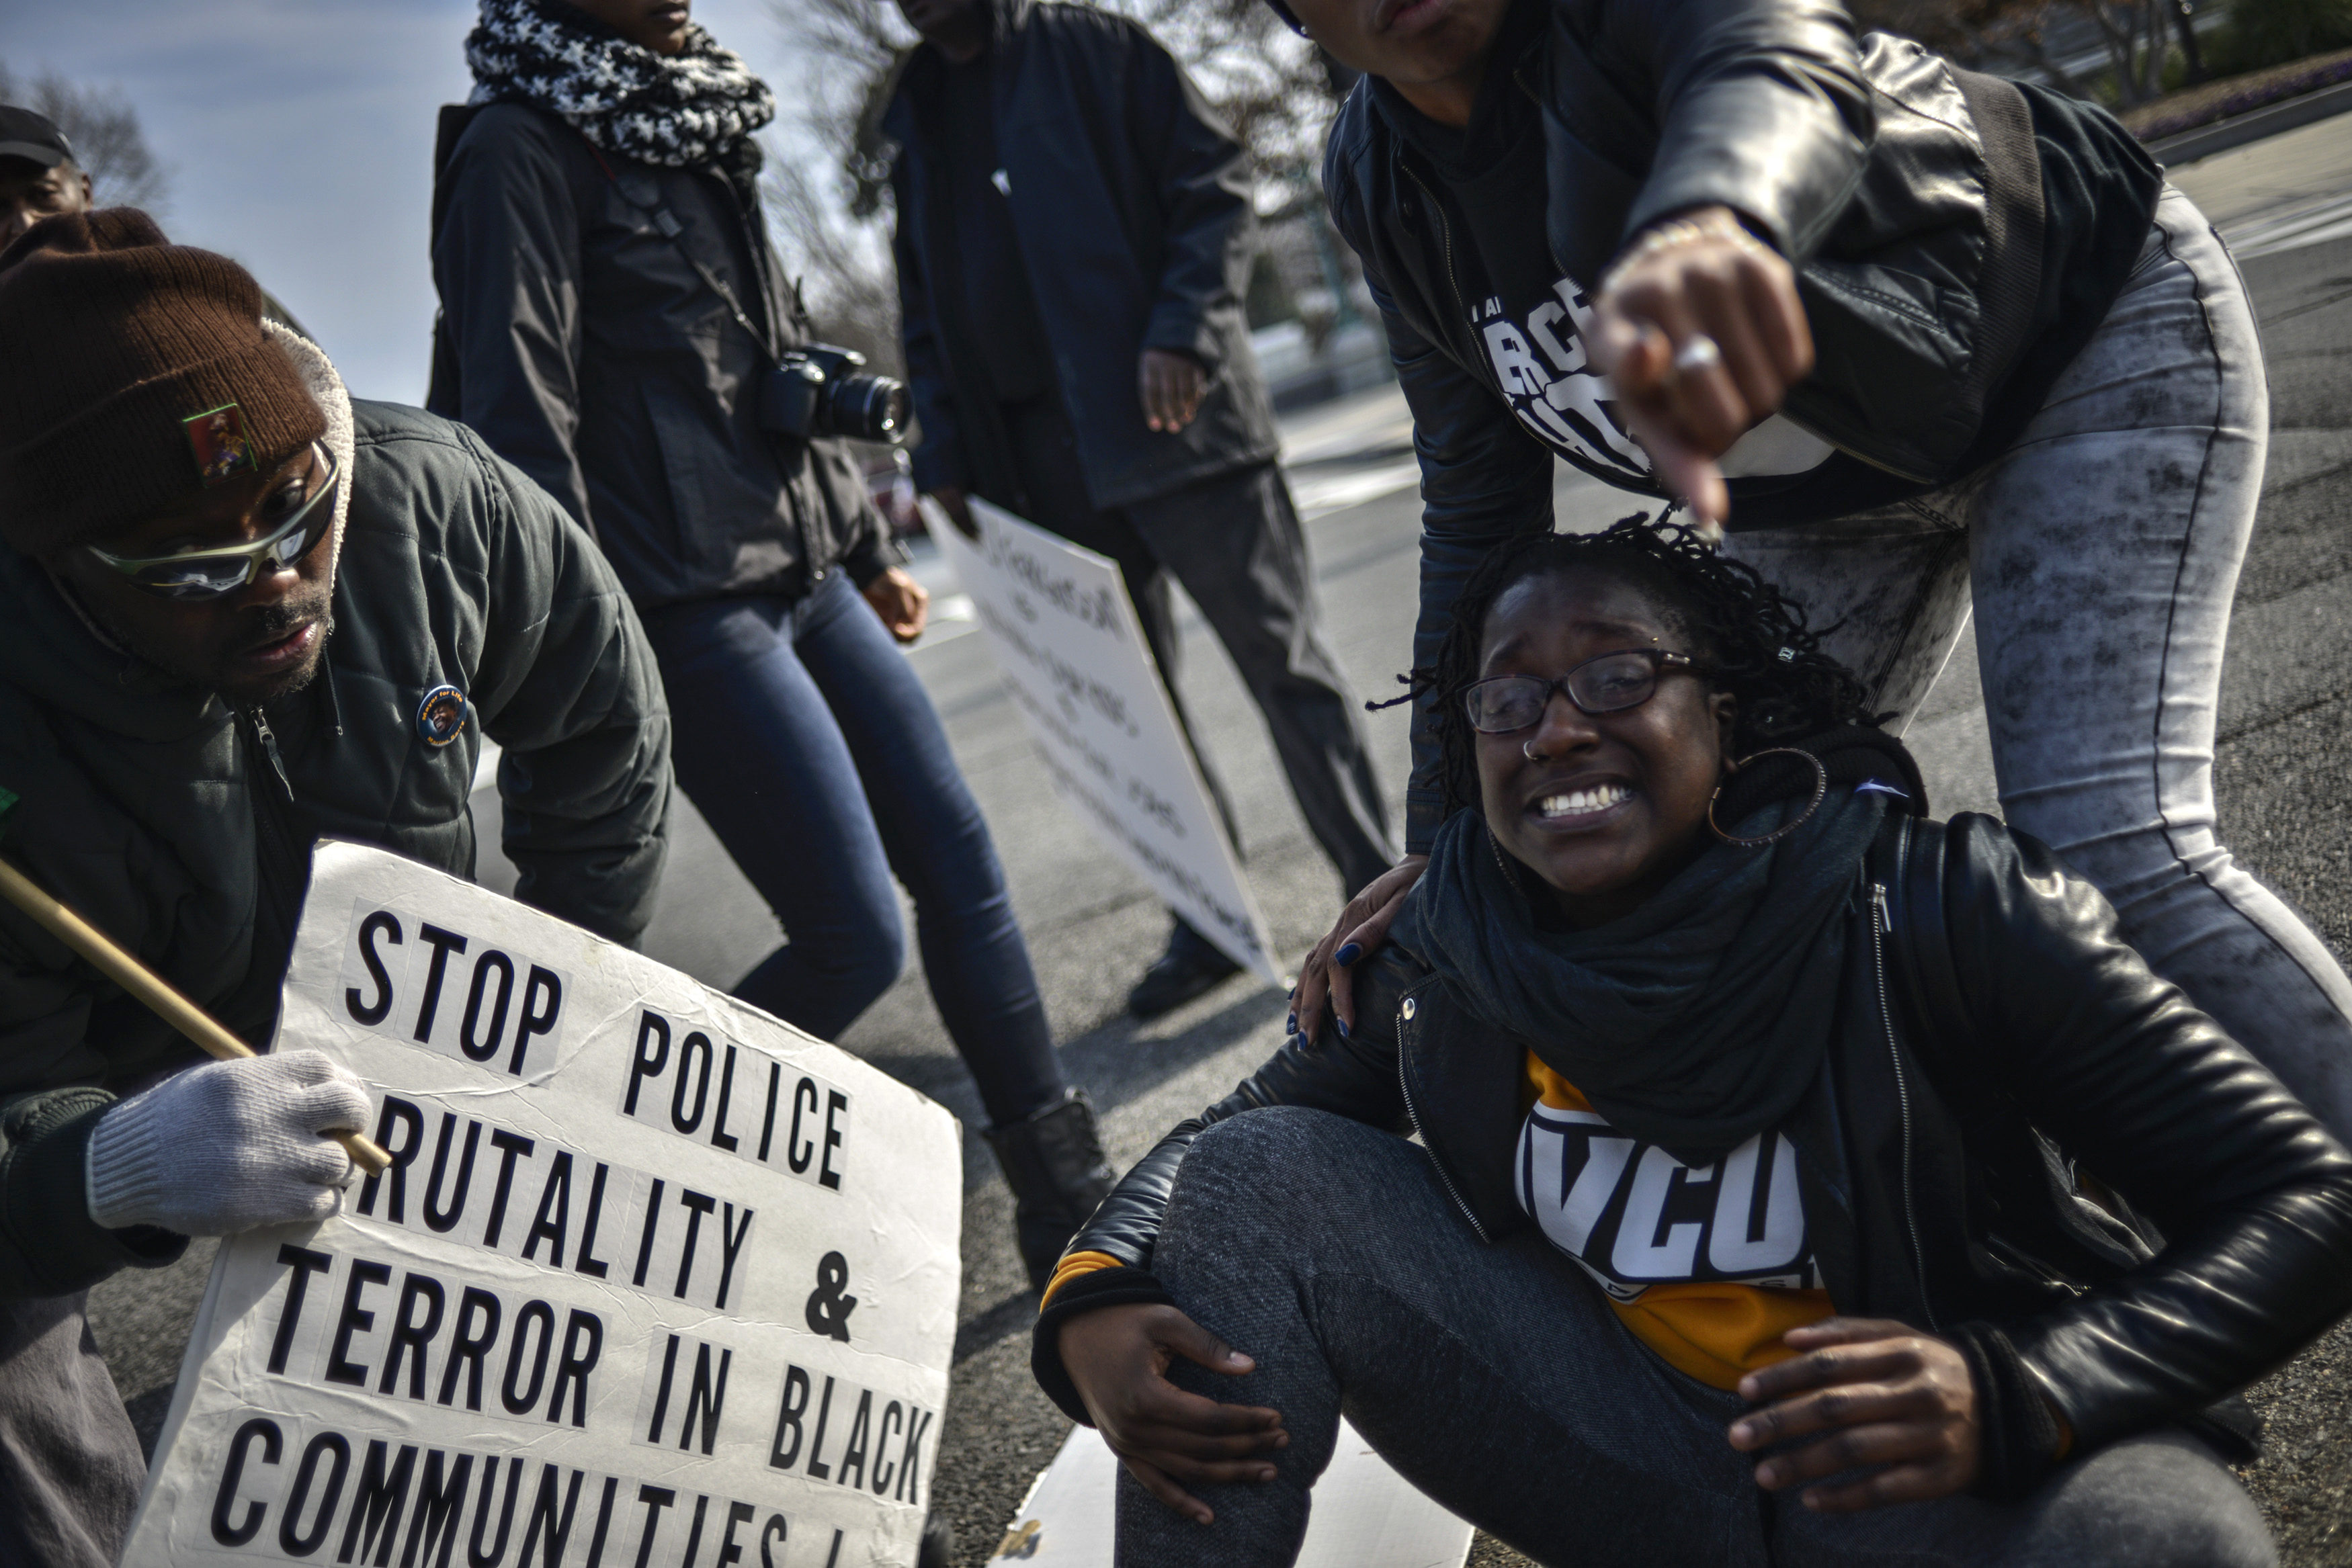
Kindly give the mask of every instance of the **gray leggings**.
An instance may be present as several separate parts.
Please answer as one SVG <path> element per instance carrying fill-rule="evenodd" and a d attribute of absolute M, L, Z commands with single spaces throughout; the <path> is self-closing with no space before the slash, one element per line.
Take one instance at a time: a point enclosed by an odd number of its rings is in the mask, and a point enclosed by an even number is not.
<path fill-rule="evenodd" d="M 2352 983 L 2319 940 L 2284 903 L 2237 865 L 2216 837 L 2211 774 L 2224 638 L 2263 479 L 2270 418 L 2260 343 L 2242 279 L 2208 223 L 2182 193 L 2166 189 L 2146 251 L 2105 321 L 2006 455 L 1953 487 L 1895 507 L 1816 525 L 1732 535 L 1726 547 L 1804 602 L 1816 627 L 1844 621 L 1826 647 L 1865 675 L 1880 708 L 1912 716 L 1950 655 L 1974 601 L 1979 661 L 2000 801 L 2008 821 L 2054 846 L 2114 902 L 2132 945 L 2278 1075 L 2338 1136 L 2352 1136 Z"/>
<path fill-rule="evenodd" d="M 1422 1149 L 1381 1131 L 1316 1111 L 1282 1107 L 1255 1110 L 1207 1129 L 1183 1161 L 1153 1266 L 1184 1311 L 1257 1363 L 1252 1375 L 1230 1379 L 1178 1360 L 1171 1379 L 1213 1399 L 1279 1408 L 1291 1439 L 1272 1482 L 1194 1489 L 1217 1516 L 1204 1528 L 1168 1511 L 1123 1471 L 1118 1483 L 1117 1561 L 1125 1568 L 1290 1564 L 1304 1536 L 1313 1482 L 1329 1460 L 1341 1413 L 1398 1471 L 1441 1503 L 1541 1563 L 1585 1568 L 1658 1568 L 1664 1564 L 1852 1568 L 1895 1563 L 1934 1568 L 2249 1568 L 2276 1561 L 2255 1506 L 2207 1448 L 2177 1430 L 2126 1439 L 2072 1463 L 2026 1503 L 1996 1506 L 1966 1496 L 1831 1517 L 1761 1490 L 1725 1433 L 1743 1402 L 1677 1374 L 1632 1338 L 1577 1267 L 1531 1232 L 1494 1246 L 1480 1243 L 1446 1196 Z"/>

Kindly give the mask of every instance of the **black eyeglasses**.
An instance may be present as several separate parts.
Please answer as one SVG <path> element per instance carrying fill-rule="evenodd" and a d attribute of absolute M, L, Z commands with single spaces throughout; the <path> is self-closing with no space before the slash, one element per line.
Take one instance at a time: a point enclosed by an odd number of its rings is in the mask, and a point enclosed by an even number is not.
<path fill-rule="evenodd" d="M 197 550 L 154 558 L 119 557 L 89 545 L 90 554 L 147 592 L 181 601 L 213 599 L 240 591 L 263 574 L 289 570 L 309 554 L 332 528 L 340 475 L 331 454 L 323 446 L 317 449 L 323 473 L 284 521 L 260 538 L 247 544 Z"/>
<path fill-rule="evenodd" d="M 1690 656 L 1650 648 L 1612 652 L 1591 659 L 1558 679 L 1519 674 L 1494 676 L 1471 683 L 1462 692 L 1471 727 L 1482 734 L 1502 734 L 1530 727 L 1539 722 L 1554 691 L 1563 691 L 1577 708 L 1589 716 L 1601 716 L 1637 707 L 1654 695 L 1663 670 L 1696 668 Z"/>

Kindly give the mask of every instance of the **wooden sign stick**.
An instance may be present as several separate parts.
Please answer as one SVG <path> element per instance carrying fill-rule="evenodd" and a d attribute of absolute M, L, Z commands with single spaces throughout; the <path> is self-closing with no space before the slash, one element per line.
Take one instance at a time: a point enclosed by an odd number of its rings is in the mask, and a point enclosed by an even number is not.
<path fill-rule="evenodd" d="M 249 1058 L 257 1054 L 226 1028 L 81 916 L 46 893 L 13 865 L 0 859 L 0 894 L 211 1056 L 221 1061 Z M 344 1147 L 359 1170 L 373 1176 L 389 1167 L 392 1158 L 362 1132 L 333 1131 L 331 1135 Z"/>

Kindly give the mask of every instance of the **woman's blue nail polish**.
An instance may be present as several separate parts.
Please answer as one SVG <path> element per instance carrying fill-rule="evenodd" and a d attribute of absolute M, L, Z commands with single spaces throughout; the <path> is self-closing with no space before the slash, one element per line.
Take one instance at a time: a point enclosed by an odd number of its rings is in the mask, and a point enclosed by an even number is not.
<path fill-rule="evenodd" d="M 1352 942 L 1344 945 L 1335 953 L 1333 962 L 1341 967 L 1347 967 L 1351 965 L 1360 957 L 1362 950 L 1360 945 Z"/>
<path fill-rule="evenodd" d="M 1338 1019 L 1335 1014 L 1335 1020 L 1339 1032 L 1342 1038 L 1349 1038 L 1350 1032 L 1349 1026 L 1344 1019 Z"/>
<path fill-rule="evenodd" d="M 1295 1034 L 1298 1032 L 1298 1021 L 1296 1012 L 1291 1012 L 1286 1020 L 1286 1034 Z"/>

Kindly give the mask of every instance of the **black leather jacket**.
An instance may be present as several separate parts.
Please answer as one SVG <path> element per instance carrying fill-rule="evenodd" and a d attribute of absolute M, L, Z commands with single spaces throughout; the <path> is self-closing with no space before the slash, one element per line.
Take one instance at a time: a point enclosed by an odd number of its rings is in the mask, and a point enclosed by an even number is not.
<path fill-rule="evenodd" d="M 2028 104 L 2014 83 L 1958 69 L 1911 42 L 1874 34 L 1858 42 L 1845 11 L 1829 0 L 1573 0 L 1554 6 L 1547 47 L 1515 68 L 1544 107 L 1549 248 L 1568 275 L 1591 287 L 1629 235 L 1676 210 L 1727 204 L 1795 266 L 1820 363 L 1784 405 L 1801 423 L 1864 461 L 1920 484 L 1947 478 L 1975 439 L 1987 398 L 2022 346 L 2041 277 L 2042 176 Z M 1410 152 L 1369 79 L 1341 107 L 1327 150 L 1323 179 L 1336 224 L 1361 257 L 1382 305 L 1427 461 L 1447 467 L 1452 413 L 1488 425 L 1500 399 L 1447 270 L 1451 237 L 1430 193 L 1436 180 Z M 1420 394 L 1442 390 L 1477 407 L 1460 409 Z"/>
<path fill-rule="evenodd" d="M 1815 1259 L 1841 1313 L 1897 1319 L 1931 1332 L 1987 1321 L 1999 1324 L 2074 1434 L 2076 1452 L 2202 1409 L 2286 1358 L 2352 1306 L 2352 1159 L 2301 1103 L 2124 943 L 2105 899 L 2041 844 L 1979 815 L 1942 823 L 1892 820 L 1865 862 L 1844 985 L 1822 1079 L 1782 1129 L 1796 1145 Z M 1129 1265 L 1074 1279 L 1039 1319 L 1032 1362 L 1045 1390 L 1076 1419 L 1088 1419 L 1057 1357 L 1060 1322 L 1111 1301 L 1167 1300 L 1148 1275 L 1161 1215 L 1188 1146 L 1206 1125 L 1269 1104 L 1313 1107 L 1422 1138 L 1465 1222 L 1490 1242 L 1530 1224 L 1514 1199 L 1511 1162 L 1525 1113 L 1523 1051 L 1484 1024 L 1411 953 L 1391 943 L 1360 979 L 1359 1027 L 1308 1049 L 1297 1037 L 1225 1099 L 1178 1127 L 1129 1172 L 1070 1245 Z"/>
<path fill-rule="evenodd" d="M 1514 64 L 1516 87 L 1540 101 L 1546 140 L 1548 242 L 1556 263 L 1590 288 L 1630 235 L 1671 213 L 1716 203 L 1730 207 L 1794 265 L 1817 352 L 1816 371 L 1787 395 L 1786 413 L 1887 478 L 1886 500 L 1957 477 L 2032 411 L 1996 393 L 2032 340 L 2042 278 L 2044 190 L 2032 113 L 2014 83 L 1958 69 L 1906 40 L 1856 33 L 1836 0 L 1554 0 L 1545 47 Z M 1380 85 L 1367 78 L 1338 113 L 1322 172 L 1334 224 L 1361 258 L 1413 416 L 1424 506 L 1421 611 L 1413 651 L 1416 668 L 1432 665 L 1460 586 L 1494 544 L 1551 525 L 1553 455 L 1514 419 L 1452 275 L 1454 246 L 1435 173 L 1392 122 Z M 1416 718 L 1407 845 L 1422 852 L 1438 815 L 1427 724 Z M 2151 162 L 2135 185 L 2150 212 L 2161 181 Z M 2096 319 L 2053 329 L 2079 347 Z"/>

